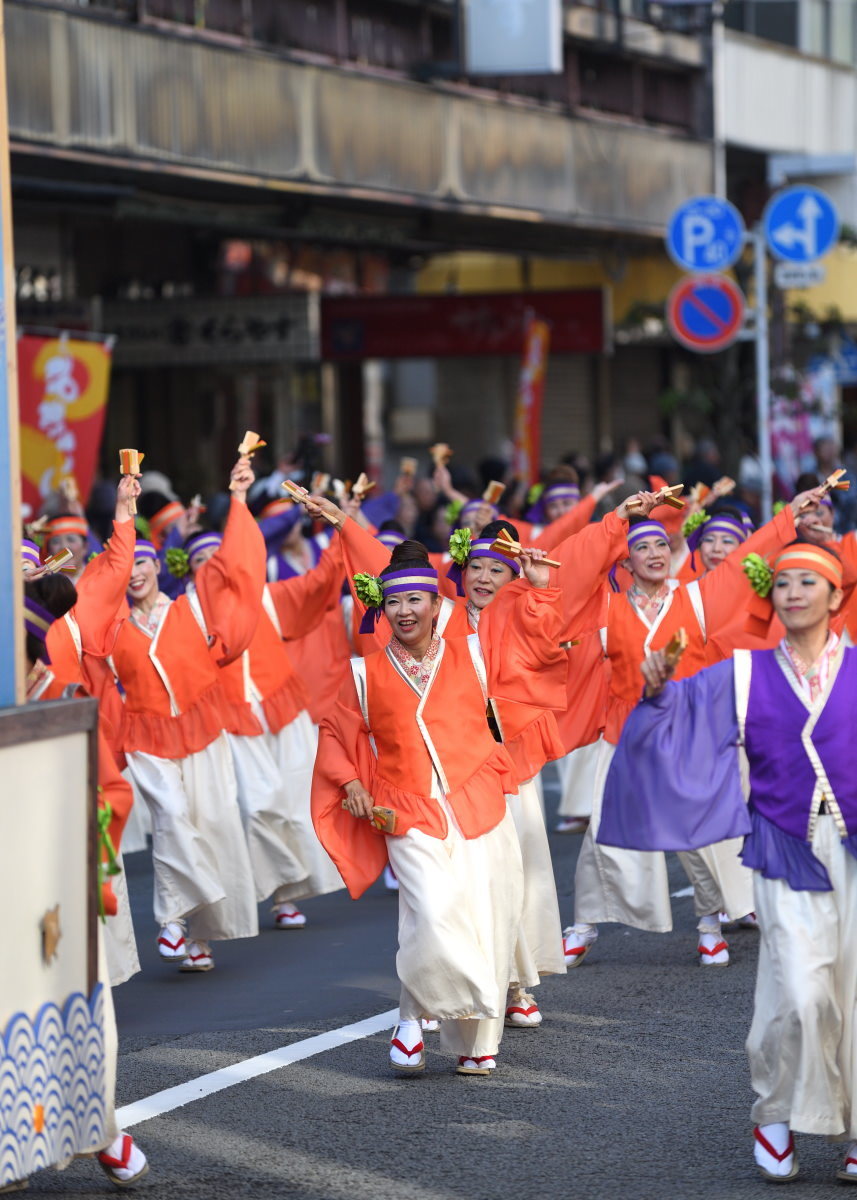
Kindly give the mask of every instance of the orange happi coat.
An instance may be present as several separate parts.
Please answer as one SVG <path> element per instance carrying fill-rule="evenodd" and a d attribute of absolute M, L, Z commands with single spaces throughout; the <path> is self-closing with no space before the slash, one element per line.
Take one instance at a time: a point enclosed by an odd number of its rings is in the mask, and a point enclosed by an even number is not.
<path fill-rule="evenodd" d="M 512 756 L 519 784 L 533 778 L 547 762 L 561 757 L 565 752 L 557 727 L 555 711 L 564 708 L 565 700 L 556 689 L 557 674 L 553 674 L 550 681 L 532 689 L 530 702 L 522 703 L 491 696 L 504 743 Z M 480 638 L 489 639 L 492 646 L 502 647 L 514 626 L 517 637 L 532 639 L 534 644 L 544 636 L 546 619 L 557 625 L 557 589 L 533 589 L 524 581 L 513 581 L 505 586 L 479 618 Z M 354 601 L 355 622 L 358 626 L 365 611 L 354 590 L 353 575 L 359 571 L 378 575 L 389 562 L 389 551 L 356 522 L 347 519 L 342 526 L 341 536 L 348 580 Z M 444 595 L 437 625 L 437 633 L 447 640 L 471 635 L 474 630 L 464 598 L 456 595 L 454 600 Z M 358 654 L 366 655 L 385 648 L 391 636 L 389 624 L 382 617 L 372 634 L 355 634 L 355 647 Z"/>
<path fill-rule="evenodd" d="M 261 532 L 244 504 L 233 498 L 220 549 L 204 565 L 196 575 L 196 588 L 207 632 L 203 631 L 186 594 L 171 602 L 154 636 L 150 637 L 128 617 L 122 620 L 112 649 L 112 661 L 126 695 L 122 740 L 124 752 L 142 751 L 162 758 L 179 759 L 202 750 L 219 736 L 230 720 L 218 673 L 218 665 L 209 652 L 210 641 L 220 647 L 219 665 L 240 657 L 252 640 L 260 610 L 265 568 L 265 547 Z"/>
<path fill-rule="evenodd" d="M 250 645 L 239 658 L 221 667 L 221 679 L 230 716 L 227 732 L 243 736 L 260 736 L 264 731 L 252 709 L 253 700 L 261 704 L 269 731 L 276 734 L 309 706 L 308 692 L 292 661 L 291 655 L 284 642 L 302 638 L 312 632 L 325 618 L 331 598 L 338 599 L 342 576 L 341 554 L 337 548 L 330 554 L 323 555 L 317 567 L 302 575 L 265 585 L 262 597 L 262 610 Z M 218 647 L 213 646 L 210 653 L 219 657 Z"/>
<path fill-rule="evenodd" d="M 735 618 L 736 604 L 742 613 L 747 594 L 741 563 L 748 553 L 766 554 L 789 539 L 794 527 L 791 509 L 786 509 L 737 548 L 712 571 L 687 586 L 675 585 L 655 620 L 649 625 L 637 609 L 629 593 L 606 592 L 603 581 L 603 563 L 581 564 L 576 583 L 583 595 L 577 606 L 579 614 L 591 613 L 592 604 L 600 599 L 602 616 L 602 645 L 610 663 L 610 676 L 604 725 L 606 741 L 616 744 L 627 717 L 639 700 L 642 688 L 640 666 L 648 652 L 663 649 L 680 628 L 688 634 L 688 646 L 676 670 L 676 678 L 685 678 L 711 662 L 710 638 L 721 634 Z M 579 633 L 589 632 L 586 626 L 581 626 Z"/>
<path fill-rule="evenodd" d="M 441 641 L 435 669 L 422 697 L 387 649 L 364 659 L 344 684 L 338 700 L 322 723 L 313 783 L 312 808 L 316 831 L 355 899 L 375 880 L 387 860 L 384 840 L 367 821 L 357 821 L 341 808 L 344 784 L 358 778 L 371 792 L 376 803 L 397 811 L 397 837 L 414 827 L 433 837 L 444 838 L 447 828 L 445 812 L 435 796 L 439 785 L 465 838 L 477 838 L 496 826 L 506 813 L 505 795 L 518 791 L 515 771 L 507 749 L 494 740 L 487 719 L 487 697 L 493 693 L 510 698 L 530 699 L 541 662 L 545 677 L 559 670 L 561 682 L 564 663 L 561 652 L 555 652 L 551 629 L 542 646 L 535 649 L 513 635 L 502 654 L 483 652 L 479 635 Z M 552 601 L 557 624 L 557 596 Z"/>
<path fill-rule="evenodd" d="M 53 668 L 59 678 L 82 683 L 88 694 L 99 700 L 99 720 L 104 734 L 119 765 L 124 765 L 120 739 L 123 706 L 114 675 L 106 661 L 120 621 L 128 612 L 126 594 L 132 568 L 136 534 L 133 521 L 114 521 L 113 532 L 103 551 L 87 564 L 76 584 L 77 600 L 72 610 L 49 628 L 47 642 Z"/>

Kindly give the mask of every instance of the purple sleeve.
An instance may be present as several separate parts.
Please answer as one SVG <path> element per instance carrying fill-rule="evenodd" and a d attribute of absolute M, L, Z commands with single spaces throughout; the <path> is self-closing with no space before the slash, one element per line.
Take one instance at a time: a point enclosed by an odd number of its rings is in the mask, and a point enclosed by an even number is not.
<path fill-rule="evenodd" d="M 267 554 L 277 553 L 281 543 L 303 516 L 303 508 L 299 505 L 295 505 L 284 512 L 259 520 L 258 524 L 265 541 Z"/>
<path fill-rule="evenodd" d="M 681 682 L 670 682 L 656 699 L 642 701 L 628 718 L 608 774 L 597 841 L 602 844 L 647 851 L 678 851 L 696 849 L 750 832 L 750 821 L 741 785 L 737 751 L 738 735 L 732 663 L 725 660 Z"/>
<path fill-rule="evenodd" d="M 394 492 L 388 492 L 375 496 L 371 496 L 362 504 L 362 512 L 366 519 L 377 528 L 387 520 L 396 519 L 399 510 L 400 496 Z"/>

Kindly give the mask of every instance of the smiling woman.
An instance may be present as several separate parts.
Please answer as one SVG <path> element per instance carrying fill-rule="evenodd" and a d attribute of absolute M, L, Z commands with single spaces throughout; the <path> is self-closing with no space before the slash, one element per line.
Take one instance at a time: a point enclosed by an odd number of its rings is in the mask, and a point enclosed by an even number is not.
<path fill-rule="evenodd" d="M 644 851 L 690 849 L 707 841 L 743 835 L 742 861 L 752 872 L 761 941 L 753 1020 L 747 1043 L 754 1091 L 755 1161 L 765 1178 L 784 1182 L 799 1173 L 793 1131 L 821 1134 L 851 1142 L 838 1178 L 857 1183 L 857 1042 L 857 751 L 850 717 L 857 702 L 857 649 L 845 647 L 829 624 L 854 582 L 844 579 L 842 562 L 831 549 L 795 540 L 775 554 L 770 568 L 759 556 L 748 562 L 757 620 L 778 614 L 787 634 L 775 650 L 736 651 L 734 657 L 680 682 L 668 682 L 671 671 L 661 651 L 648 656 L 643 666 L 647 697 L 627 721 L 607 782 L 599 838 L 606 845 Z M 749 803 L 744 800 L 736 744 L 742 743 L 749 766 Z"/>
<path fill-rule="evenodd" d="M 532 589 L 540 614 L 538 637 L 515 639 L 513 631 L 502 646 L 481 645 L 478 634 L 442 640 L 435 629 L 439 612 L 438 577 L 422 544 L 407 541 L 398 546 L 379 577 L 356 576 L 360 594 L 389 624 L 393 635 L 385 650 L 352 662 L 352 673 L 334 709 L 322 723 L 313 787 L 313 818 L 320 838 L 356 899 L 378 876 L 389 858 L 399 882 L 400 942 L 396 963 L 401 985 L 400 1020 L 390 1048 L 391 1067 L 403 1073 L 421 1072 L 426 1064 L 420 1019 L 441 1018 L 441 1047 L 458 1056 L 458 1074 L 488 1075 L 494 1067 L 503 1027 L 509 971 L 522 912 L 523 882 L 521 851 L 506 796 L 518 791 L 514 763 L 487 718 L 488 698 L 497 685 L 513 700 L 528 688 L 527 673 L 539 670 L 547 688 L 552 671 L 564 682 L 565 658 L 558 645 L 562 621 L 558 590 Z M 375 625 L 371 607 L 363 621 Z"/>

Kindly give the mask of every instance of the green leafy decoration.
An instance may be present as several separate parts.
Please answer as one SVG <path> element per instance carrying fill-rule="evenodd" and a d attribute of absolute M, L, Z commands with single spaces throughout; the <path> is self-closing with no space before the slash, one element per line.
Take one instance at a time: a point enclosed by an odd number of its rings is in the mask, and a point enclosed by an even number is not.
<path fill-rule="evenodd" d="M 383 603 L 383 591 L 379 578 L 367 573 L 358 573 L 353 576 L 357 597 L 366 608 L 380 608 Z"/>
<path fill-rule="evenodd" d="M 445 511 L 446 521 L 450 526 L 455 525 L 464 505 L 461 500 L 450 501 Z"/>
<path fill-rule="evenodd" d="M 189 572 L 189 556 L 186 550 L 182 548 L 171 548 L 166 551 L 165 559 L 168 571 L 176 578 L 180 579 L 186 576 Z"/>
<path fill-rule="evenodd" d="M 138 536 L 146 540 L 150 540 L 150 528 L 149 521 L 139 513 L 134 519 L 135 528 Z"/>
<path fill-rule="evenodd" d="M 100 850 L 98 868 L 99 914 L 102 922 L 106 922 L 106 915 L 103 902 L 103 885 L 108 878 L 119 874 L 123 871 L 118 862 L 117 854 L 109 830 L 114 813 L 109 803 L 105 803 L 103 807 L 99 807 L 97 814 L 97 821 L 99 845 Z M 98 790 L 99 794 L 103 791 L 99 785 Z"/>
<path fill-rule="evenodd" d="M 752 588 L 760 597 L 764 598 L 768 596 L 773 584 L 773 572 L 767 562 L 758 554 L 752 553 L 742 560 L 742 566 Z"/>
<path fill-rule="evenodd" d="M 682 534 L 686 539 L 710 519 L 710 515 L 704 511 L 699 511 L 690 515 L 682 527 Z"/>
<path fill-rule="evenodd" d="M 786 506 L 786 501 L 781 500 L 774 503 L 772 513 L 775 516 L 779 514 Z"/>
<path fill-rule="evenodd" d="M 472 537 L 470 527 L 464 527 L 453 532 L 449 541 L 449 551 L 454 562 L 460 567 L 464 567 L 469 557 L 472 543 Z"/>

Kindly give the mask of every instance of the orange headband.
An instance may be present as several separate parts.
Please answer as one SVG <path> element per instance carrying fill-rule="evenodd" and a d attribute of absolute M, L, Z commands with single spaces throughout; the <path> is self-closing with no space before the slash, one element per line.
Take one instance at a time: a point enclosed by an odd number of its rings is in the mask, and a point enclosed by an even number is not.
<path fill-rule="evenodd" d="M 293 502 L 287 499 L 277 499 L 267 503 L 257 515 L 257 520 L 265 519 L 285 512 L 289 510 L 293 507 Z"/>
<path fill-rule="evenodd" d="M 808 545 L 786 547 L 773 562 L 773 571 L 774 579 L 783 570 L 791 569 L 808 570 L 819 574 L 836 588 L 843 588 L 843 570 L 842 563 L 823 551 L 814 549 Z"/>
<path fill-rule="evenodd" d="M 156 545 L 161 541 L 167 526 L 181 517 L 184 512 L 184 507 L 180 502 L 174 501 L 161 508 L 149 521 L 149 531 L 151 539 Z"/>
<path fill-rule="evenodd" d="M 75 534 L 85 539 L 88 532 L 88 524 L 84 517 L 69 515 L 52 519 L 46 526 L 44 531 L 45 543 L 53 537 L 68 534 Z"/>

